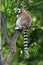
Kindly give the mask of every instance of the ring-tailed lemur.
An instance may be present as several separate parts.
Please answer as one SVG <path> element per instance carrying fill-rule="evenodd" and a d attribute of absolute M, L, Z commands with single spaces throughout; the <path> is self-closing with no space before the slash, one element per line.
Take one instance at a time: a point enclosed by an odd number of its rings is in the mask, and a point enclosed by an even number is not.
<path fill-rule="evenodd" d="M 29 13 L 26 13 L 28 12 L 23 9 L 17 8 L 18 9 L 14 9 L 16 14 L 17 14 L 18 20 L 17 18 L 15 30 L 16 28 L 17 30 L 20 29 L 20 31 L 23 27 L 25 29 L 24 34 L 24 53 L 25 59 L 28 59 L 28 55 L 29 57 L 28 52 L 28 28 L 31 24 L 31 18 Z"/>

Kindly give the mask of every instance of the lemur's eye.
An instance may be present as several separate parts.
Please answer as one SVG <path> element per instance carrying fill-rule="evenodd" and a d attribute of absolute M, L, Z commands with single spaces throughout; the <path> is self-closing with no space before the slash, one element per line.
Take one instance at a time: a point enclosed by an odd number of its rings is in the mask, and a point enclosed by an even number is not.
<path fill-rule="evenodd" d="M 19 10 L 18 11 L 19 13 Z"/>

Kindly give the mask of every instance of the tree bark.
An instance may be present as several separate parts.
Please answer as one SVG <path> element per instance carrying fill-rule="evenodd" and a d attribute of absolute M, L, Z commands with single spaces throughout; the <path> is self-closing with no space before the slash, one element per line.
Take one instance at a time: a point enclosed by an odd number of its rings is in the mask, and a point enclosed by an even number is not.
<path fill-rule="evenodd" d="M 1 37 L 1 10 L 0 12 L 0 65 L 4 65 L 3 57 L 2 52 L 2 48 Z M 1 0 L 0 1 L 0 7 L 1 5 Z"/>

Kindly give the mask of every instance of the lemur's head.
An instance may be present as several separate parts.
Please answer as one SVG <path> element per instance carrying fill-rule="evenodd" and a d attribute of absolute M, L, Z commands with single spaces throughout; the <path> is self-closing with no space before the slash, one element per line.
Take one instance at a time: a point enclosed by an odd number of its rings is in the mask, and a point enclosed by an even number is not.
<path fill-rule="evenodd" d="M 17 15 L 21 14 L 22 10 L 23 9 L 18 8 L 14 8 L 15 12 Z"/>

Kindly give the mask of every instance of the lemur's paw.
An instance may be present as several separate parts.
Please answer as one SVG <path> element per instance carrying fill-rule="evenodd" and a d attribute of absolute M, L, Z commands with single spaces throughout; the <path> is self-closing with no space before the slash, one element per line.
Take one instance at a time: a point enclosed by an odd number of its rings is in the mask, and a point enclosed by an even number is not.
<path fill-rule="evenodd" d="M 22 30 L 18 27 L 15 27 L 15 30 L 21 31 Z"/>

